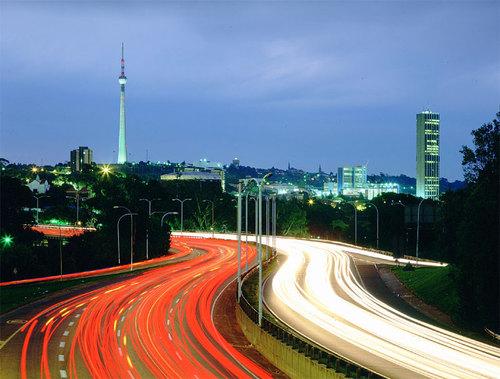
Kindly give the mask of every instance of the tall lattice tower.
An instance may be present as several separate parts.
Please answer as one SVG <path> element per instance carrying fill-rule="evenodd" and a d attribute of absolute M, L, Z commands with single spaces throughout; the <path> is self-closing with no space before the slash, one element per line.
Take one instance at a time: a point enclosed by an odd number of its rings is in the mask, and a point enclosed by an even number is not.
<path fill-rule="evenodd" d="M 127 81 L 127 77 L 125 75 L 124 45 L 122 42 L 121 72 L 119 77 L 120 91 L 120 103 L 119 126 L 119 139 L 118 158 L 117 163 L 120 164 L 125 163 L 127 160 L 126 130 L 125 104 L 125 85 Z"/>

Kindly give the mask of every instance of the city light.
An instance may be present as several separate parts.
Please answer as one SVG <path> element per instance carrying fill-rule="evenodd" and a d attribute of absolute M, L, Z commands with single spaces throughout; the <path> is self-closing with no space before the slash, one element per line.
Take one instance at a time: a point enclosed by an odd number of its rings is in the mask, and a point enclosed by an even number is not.
<path fill-rule="evenodd" d="M 314 200 L 313 199 L 309 199 L 308 201 L 308 205 L 312 206 L 313 204 L 314 206 Z"/>
<path fill-rule="evenodd" d="M 57 225 L 59 225 L 66 226 L 70 224 L 66 221 L 53 218 L 49 220 L 48 224 Z"/>
<path fill-rule="evenodd" d="M 110 173 L 111 175 L 112 170 L 110 166 L 106 164 L 106 165 L 101 166 L 100 171 L 100 172 L 103 177 L 108 177 Z"/>
<path fill-rule="evenodd" d="M 12 236 L 8 235 L 4 235 L 1 240 L 3 247 L 10 247 L 12 245 L 13 241 L 13 240 Z"/>

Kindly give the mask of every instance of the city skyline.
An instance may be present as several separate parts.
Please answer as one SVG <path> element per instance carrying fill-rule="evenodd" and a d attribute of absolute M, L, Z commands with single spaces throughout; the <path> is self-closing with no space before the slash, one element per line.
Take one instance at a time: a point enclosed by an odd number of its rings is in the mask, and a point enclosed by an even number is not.
<path fill-rule="evenodd" d="M 86 3 L 70 6 L 44 3 L 33 7 L 10 3 L 2 3 L 2 95 L 2 157 L 14 162 L 49 164 L 67 160 L 67 150 L 75 146 L 89 146 L 94 150 L 96 162 L 116 162 L 119 112 L 116 87 L 117 57 L 122 39 L 127 45 L 127 69 L 133 79 L 127 86 L 128 143 L 131 161 L 146 160 L 147 153 L 151 161 L 196 161 L 202 157 L 229 163 L 236 155 L 244 165 L 285 168 L 287 164 L 314 172 L 320 164 L 327 173 L 345 165 L 368 164 L 371 171 L 415 176 L 415 114 L 428 107 L 438 110 L 442 117 L 441 176 L 451 179 L 462 179 L 459 148 L 471 142 L 470 131 L 493 118 L 497 108 L 499 71 L 495 63 L 492 28 L 498 11 L 491 3 L 469 4 L 379 4 L 376 8 L 369 5 L 321 4 L 313 8 L 298 4 L 260 6 L 255 4 L 152 5 L 148 7 L 103 5 L 96 10 Z M 83 85 L 73 86 L 75 77 L 84 78 Z M 72 23 L 71 33 L 60 32 Z M 424 20 L 417 26 L 412 22 L 417 18 Z M 203 17 L 206 11 L 213 17 Z"/>

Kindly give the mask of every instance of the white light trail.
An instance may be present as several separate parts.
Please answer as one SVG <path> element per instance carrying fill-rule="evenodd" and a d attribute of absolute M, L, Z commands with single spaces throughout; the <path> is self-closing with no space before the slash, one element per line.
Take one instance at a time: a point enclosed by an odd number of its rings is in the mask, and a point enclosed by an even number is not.
<path fill-rule="evenodd" d="M 434 326 L 411 317 L 391 307 L 370 294 L 358 280 L 354 272 L 351 256 L 367 259 L 383 260 L 393 264 L 396 260 L 389 256 L 346 245 L 314 241 L 297 240 L 288 238 L 277 238 L 277 249 L 287 257 L 272 279 L 270 291 L 265 291 L 265 303 L 276 316 L 303 335 L 323 346 L 383 375 L 391 377 L 468 378 L 500 378 L 500 349 Z M 440 262 L 417 261 L 420 266 L 443 266 Z M 215 238 L 236 239 L 236 235 L 218 234 Z M 414 260 L 399 259 L 400 263 L 418 263 Z M 204 238 L 211 238 L 211 234 L 192 234 Z"/>

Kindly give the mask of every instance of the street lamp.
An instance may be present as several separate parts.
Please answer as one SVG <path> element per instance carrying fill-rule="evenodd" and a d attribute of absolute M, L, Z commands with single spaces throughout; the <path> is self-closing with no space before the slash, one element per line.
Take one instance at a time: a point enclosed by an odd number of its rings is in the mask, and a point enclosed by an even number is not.
<path fill-rule="evenodd" d="M 115 206 L 112 208 L 117 209 L 123 209 L 127 210 L 127 213 L 119 218 L 117 224 L 118 249 L 118 253 L 119 263 L 120 261 L 120 253 L 119 232 L 119 223 L 121 219 L 125 216 L 130 216 L 130 248 L 130 270 L 132 270 L 133 258 L 133 216 L 138 214 L 136 213 L 132 213 L 129 208 L 128 208 L 124 206 Z"/>
<path fill-rule="evenodd" d="M 263 306 L 262 293 L 262 276 L 263 272 L 262 261 L 262 187 L 266 184 L 266 179 L 270 177 L 273 173 L 268 173 L 261 179 L 252 178 L 246 179 L 241 179 L 238 184 L 238 210 L 237 215 L 238 219 L 237 221 L 238 229 L 237 233 L 238 247 L 238 271 L 237 275 L 238 289 L 238 301 L 241 296 L 241 217 L 241 199 L 242 185 L 245 184 L 245 190 L 251 181 L 256 183 L 258 190 L 258 216 L 256 215 L 258 222 L 256 222 L 256 240 L 258 248 L 259 281 L 259 297 L 258 316 L 259 326 L 262 326 L 262 310 Z"/>
<path fill-rule="evenodd" d="M 272 196 L 271 194 L 272 204 L 272 237 L 273 255 L 277 254 L 276 253 L 276 224 L 277 220 L 276 203 L 276 196 L 274 193 Z"/>
<path fill-rule="evenodd" d="M 148 222 L 146 230 L 146 260 L 150 259 L 149 258 L 149 228 L 150 220 L 152 213 L 152 202 L 154 201 L 161 200 L 159 199 L 151 199 L 151 200 L 143 198 L 144 199 L 139 199 L 139 201 L 144 201 L 148 202 Z"/>
<path fill-rule="evenodd" d="M 372 205 L 375 209 L 377 218 L 376 219 L 376 246 L 378 250 L 379 248 L 379 212 L 378 208 L 375 204 L 371 202 L 367 202 L 366 204 L 368 205 Z"/>
<path fill-rule="evenodd" d="M 214 206 L 214 202 L 215 201 L 206 199 L 201 201 L 204 202 L 211 203 L 211 224 L 212 234 L 212 238 L 214 238 Z M 223 200 L 221 199 L 220 199 L 218 200 Z"/>
<path fill-rule="evenodd" d="M 265 196 L 266 210 L 266 250 L 265 248 L 266 254 L 266 260 L 270 258 L 269 249 L 269 244 L 270 224 L 270 217 L 269 212 L 270 214 L 270 198 L 269 196 Z"/>
<path fill-rule="evenodd" d="M 354 203 L 345 202 L 345 204 L 348 204 L 352 206 L 354 210 L 354 215 L 355 219 L 354 223 L 355 229 L 355 245 L 357 245 L 357 209 Z"/>
<path fill-rule="evenodd" d="M 177 212 L 168 212 L 164 213 L 161 219 L 160 226 L 161 228 L 163 225 L 163 223 L 166 216 L 171 215 L 176 215 L 179 213 Z M 155 211 L 154 213 L 156 213 Z"/>
<path fill-rule="evenodd" d="M 255 242 L 257 245 L 258 227 L 258 202 L 257 197 L 253 197 L 253 196 L 249 198 L 250 200 L 254 201 L 254 215 L 255 223 L 254 230 L 255 238 Z M 248 236 L 246 241 L 247 245 L 247 250 L 246 269 L 248 272 Z M 247 210 L 247 215 L 248 213 L 248 208 Z M 247 196 L 248 198 L 248 193 Z"/>
<path fill-rule="evenodd" d="M 416 240 L 416 259 L 418 263 L 419 251 L 419 242 L 420 216 L 420 211 L 422 203 L 427 200 L 431 200 L 432 199 L 424 198 L 419 202 L 417 210 L 417 221 Z"/>
<path fill-rule="evenodd" d="M 183 214 L 184 202 L 192 200 L 191 198 L 187 198 L 182 200 L 177 198 L 174 198 L 173 201 L 178 201 L 181 205 L 181 235 L 183 232 Z"/>
<path fill-rule="evenodd" d="M 66 196 L 66 198 L 68 198 L 75 199 L 76 203 L 76 211 L 77 213 L 76 218 L 76 222 L 78 226 L 80 224 L 79 219 L 79 215 L 80 201 L 82 201 L 86 200 L 86 198 L 82 198 L 82 194 L 84 196 L 88 194 L 88 191 L 85 189 L 73 189 L 75 190 L 70 190 L 66 191 L 67 193 L 72 194 L 74 195 L 72 196 Z"/>
<path fill-rule="evenodd" d="M 48 195 L 43 195 L 39 196 L 33 195 L 33 196 L 36 200 L 36 223 L 39 224 L 39 214 L 40 210 L 39 205 L 39 199 L 46 197 L 51 197 Z"/>

